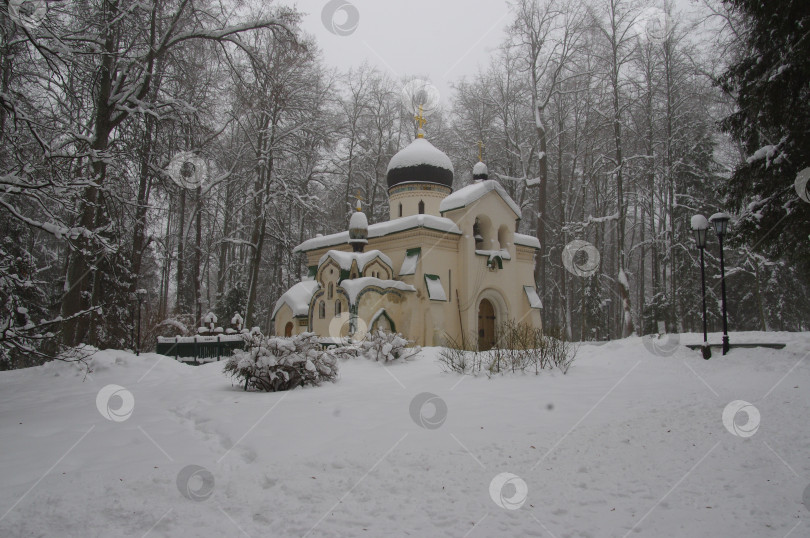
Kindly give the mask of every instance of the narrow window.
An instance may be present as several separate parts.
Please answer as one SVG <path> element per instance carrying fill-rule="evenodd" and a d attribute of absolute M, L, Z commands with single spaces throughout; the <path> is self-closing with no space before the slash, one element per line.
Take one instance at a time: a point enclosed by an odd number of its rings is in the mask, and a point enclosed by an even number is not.
<path fill-rule="evenodd" d="M 333 284 L 331 281 L 328 286 L 328 296 L 327 298 L 331 300 L 333 297 Z"/>
<path fill-rule="evenodd" d="M 423 201 L 421 199 L 418 205 L 418 213 L 420 214 L 424 214 L 425 210 L 425 205 Z"/>
<path fill-rule="evenodd" d="M 320 301 L 319 306 L 319 316 L 320 320 L 325 318 L 325 303 L 324 301 Z"/>
<path fill-rule="evenodd" d="M 399 208 L 398 206 L 399 213 L 399 217 L 402 217 L 403 215 L 403 210 L 402 203 L 399 203 Z"/>
<path fill-rule="evenodd" d="M 340 316 L 340 315 L 342 312 L 342 304 L 340 300 L 339 300 L 335 302 L 335 316 Z"/>

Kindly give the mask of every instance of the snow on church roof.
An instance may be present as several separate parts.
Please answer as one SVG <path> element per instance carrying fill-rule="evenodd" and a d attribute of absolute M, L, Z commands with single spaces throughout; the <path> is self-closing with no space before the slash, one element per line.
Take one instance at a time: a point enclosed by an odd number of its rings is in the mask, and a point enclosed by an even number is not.
<path fill-rule="evenodd" d="M 515 233 L 513 240 L 514 244 L 524 246 L 531 247 L 536 249 L 540 249 L 540 242 L 537 237 L 521 234 Z"/>
<path fill-rule="evenodd" d="M 275 319 L 277 313 L 284 304 L 287 304 L 293 312 L 293 316 L 300 316 L 307 315 L 309 310 L 309 304 L 312 296 L 319 286 L 318 282 L 314 280 L 307 280 L 298 283 L 293 286 L 278 299 L 272 312 L 271 319 Z"/>
<path fill-rule="evenodd" d="M 495 180 L 484 180 L 467 186 L 449 195 L 443 199 L 440 205 L 440 214 L 457 209 L 464 208 L 482 197 L 493 190 L 497 192 L 518 217 L 522 216 L 519 206 L 512 199 L 501 185 Z"/>
<path fill-rule="evenodd" d="M 361 272 L 366 265 L 375 259 L 379 258 L 393 270 L 392 260 L 386 255 L 378 250 L 371 250 L 367 252 L 346 252 L 330 250 L 321 257 L 318 263 L 319 267 L 330 258 L 336 261 L 342 270 L 350 270 L 352 265 L 352 261 L 357 260 L 358 268 Z"/>
<path fill-rule="evenodd" d="M 461 235 L 461 231 L 453 221 L 447 218 L 424 214 L 419 214 L 369 225 L 368 230 L 368 238 L 380 237 L 413 228 L 422 227 L 452 234 Z M 347 243 L 349 239 L 348 231 L 312 238 L 295 247 L 293 252 L 304 252 L 337 245 Z"/>
<path fill-rule="evenodd" d="M 397 168 L 404 168 L 426 164 L 449 170 L 453 172 L 454 170 L 452 162 L 448 156 L 433 146 L 430 142 L 423 138 L 417 138 L 403 149 L 393 156 L 388 165 L 387 171 Z"/>
<path fill-rule="evenodd" d="M 362 278 L 348 279 L 344 280 L 339 284 L 346 292 L 349 298 L 350 304 L 355 304 L 360 292 L 366 288 L 373 286 L 381 288 L 385 290 L 416 291 L 414 286 L 395 280 L 384 280 L 373 277 L 360 277 Z"/>

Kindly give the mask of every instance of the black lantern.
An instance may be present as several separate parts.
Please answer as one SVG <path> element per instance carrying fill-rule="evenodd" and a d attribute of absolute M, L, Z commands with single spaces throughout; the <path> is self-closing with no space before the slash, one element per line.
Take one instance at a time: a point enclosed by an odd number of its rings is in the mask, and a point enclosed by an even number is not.
<path fill-rule="evenodd" d="M 720 237 L 726 236 L 728 225 L 729 220 L 730 222 L 730 216 L 725 213 L 716 213 L 710 217 L 709 221 L 713 224 L 716 234 Z"/>

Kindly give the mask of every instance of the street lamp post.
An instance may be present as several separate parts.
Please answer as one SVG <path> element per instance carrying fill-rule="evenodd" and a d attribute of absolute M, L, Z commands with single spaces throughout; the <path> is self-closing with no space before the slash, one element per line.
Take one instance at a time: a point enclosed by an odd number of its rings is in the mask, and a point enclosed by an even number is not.
<path fill-rule="evenodd" d="M 728 334 L 727 317 L 727 308 L 725 278 L 723 244 L 723 239 L 727 231 L 728 223 L 730 219 L 729 215 L 725 213 L 716 213 L 708 219 L 713 225 L 718 236 L 720 248 L 721 282 L 722 311 L 723 329 L 723 335 L 722 354 L 724 355 L 728 353 L 730 347 Z"/>
<path fill-rule="evenodd" d="M 138 324 L 136 346 L 136 356 L 140 356 L 139 355 L 141 344 L 141 307 L 147 293 L 145 289 L 141 288 L 136 290 L 136 294 L 138 302 Z"/>
<path fill-rule="evenodd" d="M 694 215 L 691 220 L 691 227 L 694 232 L 696 245 L 700 252 L 701 278 L 702 304 L 703 332 L 703 344 L 701 348 L 703 358 L 707 360 L 711 358 L 711 350 L 707 341 L 707 326 L 706 303 L 705 276 L 704 251 L 706 244 L 706 239 L 709 223 L 703 215 Z"/>

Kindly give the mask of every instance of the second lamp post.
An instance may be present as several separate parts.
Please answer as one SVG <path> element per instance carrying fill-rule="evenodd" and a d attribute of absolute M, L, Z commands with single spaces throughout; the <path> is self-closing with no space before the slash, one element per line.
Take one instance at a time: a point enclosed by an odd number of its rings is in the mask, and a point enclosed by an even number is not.
<path fill-rule="evenodd" d="M 724 265 L 723 244 L 723 239 L 727 231 L 728 223 L 730 219 L 729 215 L 725 213 L 716 213 L 708 219 L 713 225 L 718 236 L 720 247 L 721 283 L 722 311 L 723 329 L 723 335 L 722 354 L 724 355 L 728 353 L 730 346 L 729 341 L 727 321 L 727 308 Z"/>

